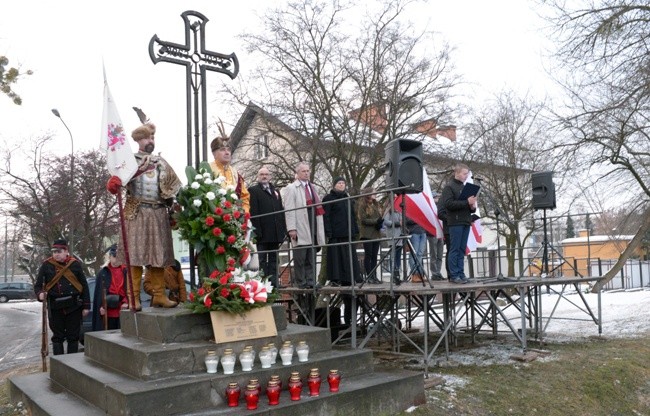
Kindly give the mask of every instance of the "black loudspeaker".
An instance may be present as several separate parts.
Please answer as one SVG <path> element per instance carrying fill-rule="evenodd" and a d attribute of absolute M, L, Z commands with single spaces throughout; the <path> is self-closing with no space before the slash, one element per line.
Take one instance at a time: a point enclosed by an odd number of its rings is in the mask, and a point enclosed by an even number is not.
<path fill-rule="evenodd" d="M 555 186 L 553 182 L 553 171 L 545 171 L 543 172 L 536 172 L 532 174 L 532 204 L 534 209 L 555 209 L 556 207 Z"/>
<path fill-rule="evenodd" d="M 422 157 L 423 156 L 422 143 L 417 141 L 404 139 L 398 139 L 388 142 L 385 149 L 386 161 L 386 185 L 388 189 L 399 188 L 406 186 L 408 187 L 395 192 L 399 194 L 404 193 L 418 193 L 423 191 L 423 180 Z"/>

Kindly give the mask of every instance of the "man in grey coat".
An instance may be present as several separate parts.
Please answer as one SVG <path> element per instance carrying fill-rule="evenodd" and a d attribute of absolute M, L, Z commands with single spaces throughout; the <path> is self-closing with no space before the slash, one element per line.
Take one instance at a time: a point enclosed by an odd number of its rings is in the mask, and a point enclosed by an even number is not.
<path fill-rule="evenodd" d="M 294 285 L 301 288 L 318 288 L 315 280 L 316 272 L 316 256 L 317 248 L 313 245 L 323 245 L 325 242 L 323 216 L 324 211 L 315 188 L 309 180 L 310 176 L 310 169 L 308 163 L 300 162 L 296 167 L 296 180 L 283 189 L 283 195 L 286 225 L 293 249 L 294 263 Z"/>

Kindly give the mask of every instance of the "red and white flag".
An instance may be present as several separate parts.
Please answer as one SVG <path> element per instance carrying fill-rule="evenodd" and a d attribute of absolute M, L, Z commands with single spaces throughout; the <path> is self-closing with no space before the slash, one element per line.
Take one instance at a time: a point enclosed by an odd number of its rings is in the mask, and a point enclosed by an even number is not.
<path fill-rule="evenodd" d="M 477 217 L 471 224 L 470 232 L 468 238 L 466 249 L 466 254 L 468 254 L 472 251 L 476 250 L 477 246 L 482 243 L 482 234 L 483 232 L 481 223 L 479 209 L 477 205 L 476 211 L 472 215 Z M 471 171 L 465 183 L 473 183 L 473 175 Z"/>
<path fill-rule="evenodd" d="M 424 228 L 430 234 L 435 236 L 439 239 L 443 239 L 443 233 L 442 224 L 438 217 L 438 210 L 433 198 L 429 182 L 428 175 L 423 167 L 423 192 L 415 194 L 405 194 L 405 200 L 406 216 Z M 397 212 L 401 212 L 401 203 L 403 195 L 399 195 L 395 198 L 394 207 Z"/>
<path fill-rule="evenodd" d="M 124 133 L 123 125 L 112 96 L 106 79 L 106 75 L 104 70 L 104 102 L 100 143 L 100 149 L 105 152 L 107 163 L 107 168 L 111 175 L 118 176 L 123 184 L 127 184 L 136 172 L 138 167 L 135 157 Z"/>

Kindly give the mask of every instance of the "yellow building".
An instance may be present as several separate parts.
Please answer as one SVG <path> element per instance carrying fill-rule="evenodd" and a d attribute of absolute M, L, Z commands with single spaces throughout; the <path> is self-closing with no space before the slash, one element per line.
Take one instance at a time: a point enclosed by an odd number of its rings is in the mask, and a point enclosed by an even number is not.
<path fill-rule="evenodd" d="M 579 230 L 579 237 L 565 239 L 561 241 L 562 252 L 566 262 L 561 268 L 563 276 L 577 276 L 574 268 L 583 276 L 589 275 L 587 265 L 590 260 L 592 264 L 599 259 L 604 260 L 617 260 L 622 252 L 626 249 L 634 235 L 588 235 L 588 230 Z M 640 248 L 634 254 L 642 257 L 642 252 Z"/>

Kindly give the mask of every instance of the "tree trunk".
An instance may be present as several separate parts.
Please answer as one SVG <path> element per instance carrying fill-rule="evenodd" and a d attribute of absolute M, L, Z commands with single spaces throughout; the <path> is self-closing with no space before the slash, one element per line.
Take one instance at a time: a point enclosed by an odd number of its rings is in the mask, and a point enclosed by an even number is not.
<path fill-rule="evenodd" d="M 607 272 L 602 280 L 596 282 L 591 291 L 593 293 L 597 293 L 610 281 L 617 275 L 624 265 L 626 261 L 630 258 L 634 251 L 641 243 L 646 233 L 650 228 L 650 208 L 648 208 L 644 214 L 645 220 L 629 244 L 623 252 L 611 270 Z"/>

